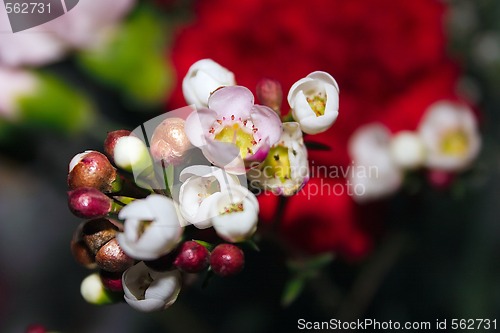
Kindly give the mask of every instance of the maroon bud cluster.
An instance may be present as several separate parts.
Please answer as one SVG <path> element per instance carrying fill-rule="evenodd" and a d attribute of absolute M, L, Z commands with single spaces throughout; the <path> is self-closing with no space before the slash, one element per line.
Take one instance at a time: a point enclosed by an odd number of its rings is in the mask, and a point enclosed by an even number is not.
<path fill-rule="evenodd" d="M 213 272 L 218 275 L 222 277 L 227 277 L 235 275 L 239 273 L 243 270 L 244 266 L 244 254 L 242 250 L 238 247 L 232 244 L 223 243 L 215 247 L 211 254 L 210 259 L 210 265 Z"/>

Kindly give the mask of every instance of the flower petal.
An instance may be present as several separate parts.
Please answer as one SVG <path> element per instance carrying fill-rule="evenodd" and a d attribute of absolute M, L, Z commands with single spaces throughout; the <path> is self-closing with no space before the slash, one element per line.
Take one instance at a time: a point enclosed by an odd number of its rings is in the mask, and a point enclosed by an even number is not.
<path fill-rule="evenodd" d="M 254 97 L 250 90 L 245 87 L 239 86 L 227 86 L 215 91 L 210 97 L 208 101 L 208 105 L 210 109 L 215 110 L 218 116 L 229 118 L 234 115 L 234 117 L 244 119 L 250 118 L 250 112 L 254 102 Z"/>

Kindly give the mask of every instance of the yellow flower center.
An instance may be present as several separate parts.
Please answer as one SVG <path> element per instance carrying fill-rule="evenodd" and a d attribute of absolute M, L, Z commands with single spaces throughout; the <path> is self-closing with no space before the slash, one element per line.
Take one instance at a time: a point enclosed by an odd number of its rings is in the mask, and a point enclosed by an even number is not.
<path fill-rule="evenodd" d="M 233 213 L 237 212 L 241 212 L 244 210 L 243 203 L 241 202 L 237 203 L 233 203 L 226 207 L 224 207 L 224 209 L 221 213 L 221 215 Z"/>
<path fill-rule="evenodd" d="M 456 131 L 451 131 L 445 134 L 442 139 L 441 144 L 441 150 L 445 155 L 456 156 L 463 156 L 467 151 L 469 147 L 469 142 L 468 138 L 466 134 L 463 130 L 454 130 Z"/>
<path fill-rule="evenodd" d="M 307 97 L 307 101 L 309 104 L 312 110 L 315 114 L 318 117 L 324 115 L 326 106 L 326 97 L 322 97 L 321 93 L 317 94 L 312 97 Z"/>
<path fill-rule="evenodd" d="M 291 178 L 291 172 L 289 156 L 287 147 L 278 145 L 279 146 L 272 147 L 263 163 L 263 170 L 264 174 L 268 177 L 275 177 L 279 179 L 282 183 Z"/>
<path fill-rule="evenodd" d="M 254 154 L 253 148 L 257 143 L 254 138 L 254 136 L 250 133 L 241 128 L 239 124 L 235 123 L 229 126 L 226 126 L 218 133 L 214 136 L 215 140 L 222 142 L 232 143 L 236 145 L 240 150 L 241 157 L 244 158 L 249 154 Z"/>

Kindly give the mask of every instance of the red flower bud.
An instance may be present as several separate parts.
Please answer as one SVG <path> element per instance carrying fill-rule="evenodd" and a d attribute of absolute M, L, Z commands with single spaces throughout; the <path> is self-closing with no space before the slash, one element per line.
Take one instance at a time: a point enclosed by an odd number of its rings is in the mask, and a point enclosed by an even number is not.
<path fill-rule="evenodd" d="M 181 246 L 175 259 L 174 264 L 178 269 L 187 273 L 196 273 L 200 272 L 204 270 L 208 267 L 210 254 L 206 248 L 195 241 L 185 241 Z"/>
<path fill-rule="evenodd" d="M 68 192 L 68 204 L 69 208 L 74 215 L 84 218 L 93 218 L 102 217 L 108 214 L 111 210 L 114 202 L 107 196 L 105 194 L 94 188 L 88 187 L 82 187 L 75 190 Z"/>
<path fill-rule="evenodd" d="M 117 192 L 120 188 L 120 179 L 115 169 L 105 155 L 96 151 L 88 151 L 77 155 L 70 161 L 70 168 L 67 181 L 69 189 L 72 190 L 82 187 L 93 187 L 104 193 Z"/>
<path fill-rule="evenodd" d="M 222 277 L 226 277 L 235 275 L 239 273 L 243 270 L 244 266 L 244 254 L 242 250 L 233 244 L 226 244 L 218 244 L 212 252 L 210 258 L 210 263 L 212 271 L 216 274 Z"/>
<path fill-rule="evenodd" d="M 47 331 L 44 326 L 43 326 L 39 324 L 32 324 L 26 329 L 26 333 L 46 333 Z"/>
<path fill-rule="evenodd" d="M 113 292 L 123 292 L 122 277 L 122 272 L 110 272 L 102 270 L 98 273 L 100 277 L 104 287 L 109 290 Z"/>
<path fill-rule="evenodd" d="M 445 190 L 449 188 L 452 184 L 456 177 L 456 173 L 440 170 L 429 170 L 427 173 L 427 179 L 430 185 L 434 188 L 438 190 Z"/>
<path fill-rule="evenodd" d="M 275 111 L 280 115 L 280 110 L 282 102 L 283 96 L 281 85 L 277 80 L 267 79 L 262 79 L 257 83 L 256 92 L 258 98 L 260 102 L 264 105 L 269 107 Z"/>
<path fill-rule="evenodd" d="M 125 130 L 117 130 L 115 131 L 109 132 L 106 139 L 105 138 L 104 146 L 104 150 L 106 154 L 110 160 L 113 160 L 114 152 L 114 150 L 116 143 L 121 137 L 128 136 L 131 134 L 131 131 Z"/>

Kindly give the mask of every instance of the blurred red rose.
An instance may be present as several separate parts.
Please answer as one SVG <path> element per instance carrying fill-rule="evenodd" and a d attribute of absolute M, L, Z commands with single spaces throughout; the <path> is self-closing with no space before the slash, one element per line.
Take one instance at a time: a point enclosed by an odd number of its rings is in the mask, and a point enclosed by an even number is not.
<path fill-rule="evenodd" d="M 213 0 L 197 2 L 195 21 L 178 32 L 172 48 L 172 58 L 180 82 L 193 62 L 209 57 L 235 73 L 237 83 L 253 89 L 262 76 L 280 80 L 285 96 L 293 83 L 313 71 L 322 70 L 332 74 L 340 85 L 340 107 L 338 120 L 328 132 L 304 138 L 310 145 L 327 149 L 309 150 L 310 167 L 327 166 L 346 167 L 352 163 L 347 151 L 347 143 L 352 133 L 361 125 L 376 121 L 384 122 L 392 131 L 415 129 L 426 107 L 435 100 L 452 96 L 458 73 L 447 57 L 444 24 L 445 4 L 438 0 L 400 1 L 384 0 L 312 0 L 308 1 L 262 0 L 243 1 Z M 275 221 L 278 198 L 263 196 L 259 198 L 262 223 L 279 223 L 281 235 L 300 250 L 310 253 L 337 251 L 351 258 L 361 257 L 371 248 L 371 240 L 366 215 L 373 219 L 381 217 L 365 205 L 362 210 L 345 192 L 341 195 L 311 194 L 312 188 L 322 185 L 346 189 L 344 178 L 313 177 L 303 192 L 288 199 L 281 221 Z M 179 81 L 168 108 L 185 106 Z M 288 112 L 285 100 L 283 113 Z"/>
<path fill-rule="evenodd" d="M 321 0 L 299 1 L 275 0 L 257 0 L 247 1 L 214 0 L 197 2 L 195 22 L 181 29 L 173 44 L 172 57 L 179 79 L 183 78 L 191 64 L 202 58 L 211 58 L 234 72 L 238 83 L 253 89 L 263 76 L 278 79 L 285 90 L 300 78 L 315 70 L 323 70 L 332 74 L 338 81 L 342 92 L 362 93 L 362 98 L 376 104 L 392 97 L 395 92 L 402 90 L 428 68 L 440 63 L 444 59 L 445 41 L 443 22 L 444 6 L 439 0 L 400 1 L 386 0 Z M 179 107 L 185 105 L 179 83 L 172 100 L 172 106 Z"/>

